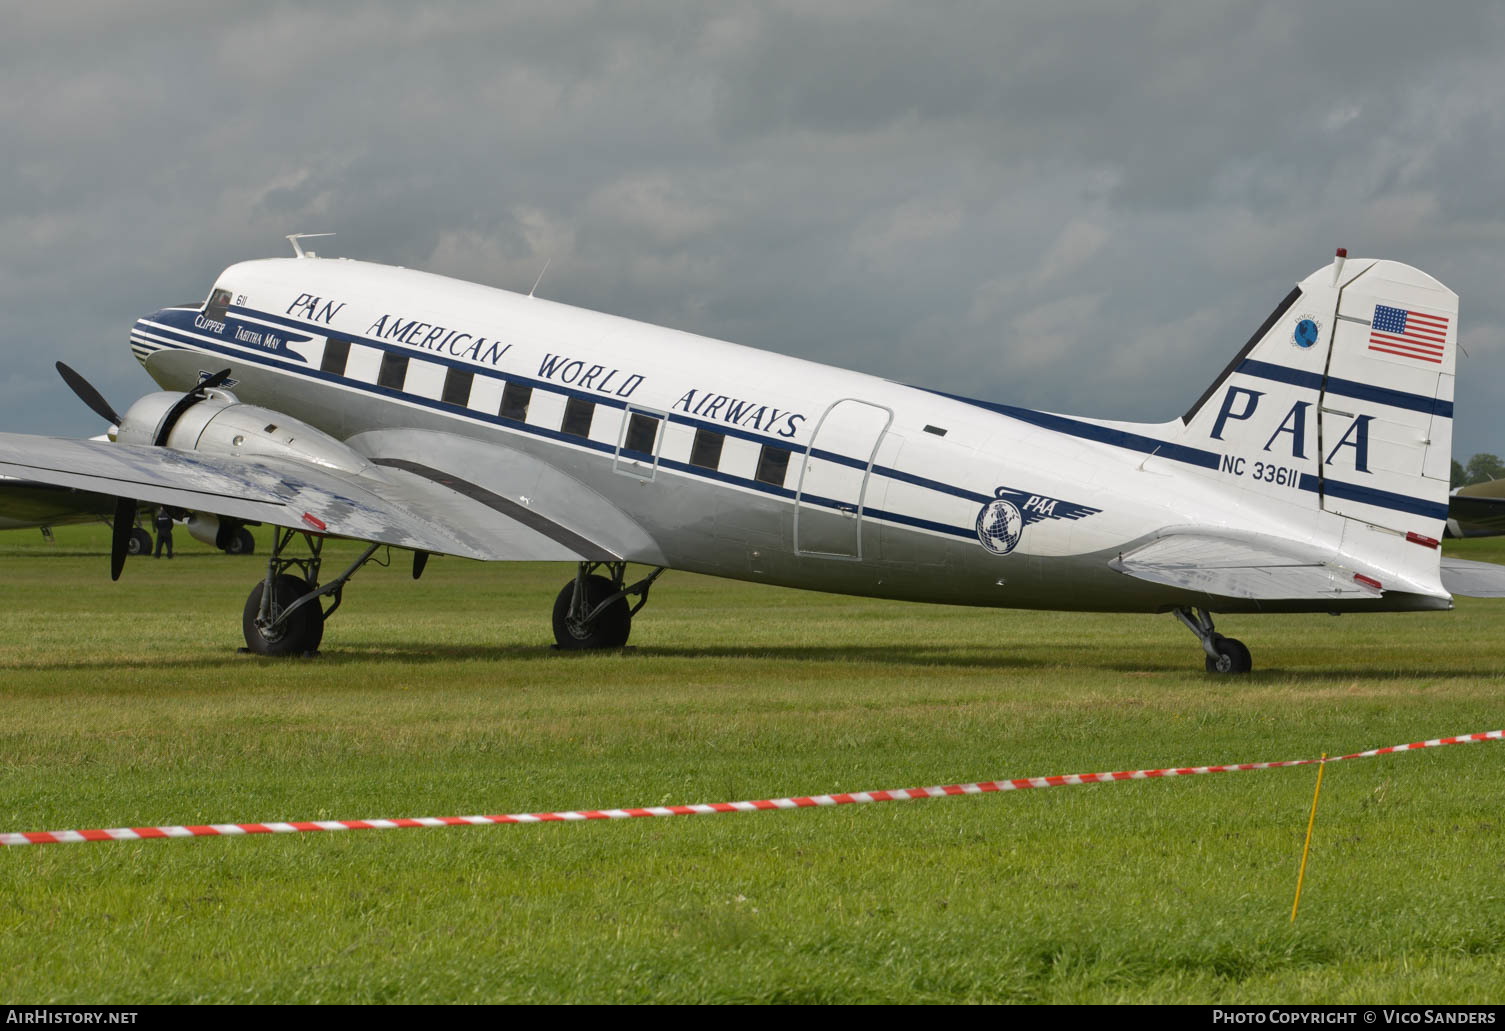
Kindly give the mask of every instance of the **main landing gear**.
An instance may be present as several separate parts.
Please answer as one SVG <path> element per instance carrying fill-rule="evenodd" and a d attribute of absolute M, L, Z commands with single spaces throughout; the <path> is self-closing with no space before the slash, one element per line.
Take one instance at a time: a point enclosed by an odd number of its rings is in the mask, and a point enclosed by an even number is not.
<path fill-rule="evenodd" d="M 1216 633 L 1210 612 L 1187 607 L 1174 610 L 1176 617 L 1198 637 L 1206 654 L 1205 667 L 1207 672 L 1222 674 L 1248 674 L 1252 669 L 1252 660 L 1250 651 L 1242 642 Z"/>
<path fill-rule="evenodd" d="M 241 525 L 227 535 L 224 543 L 220 545 L 222 551 L 229 555 L 249 555 L 255 552 L 255 538 L 250 529 Z"/>
<path fill-rule="evenodd" d="M 627 643 L 631 627 L 631 618 L 646 604 L 649 589 L 666 567 L 657 567 L 647 576 L 629 586 L 625 586 L 626 562 L 580 562 L 574 579 L 564 585 L 556 600 L 553 611 L 553 627 L 558 649 L 577 650 L 621 647 Z M 629 604 L 628 597 L 638 595 L 636 604 Z M 605 571 L 608 575 L 595 575 L 598 569 Z"/>
<path fill-rule="evenodd" d="M 371 544 L 351 566 L 335 579 L 324 585 L 318 584 L 323 538 L 289 529 L 277 531 L 265 578 L 250 591 L 243 615 L 243 630 L 248 650 L 255 654 L 273 656 L 306 655 L 317 651 L 322 639 L 324 624 L 341 604 L 343 587 L 350 577 L 370 559 L 381 545 Z M 284 553 L 298 535 L 306 541 L 310 553 L 305 557 L 287 557 Z M 319 599 L 332 594 L 333 603 L 325 610 Z"/>

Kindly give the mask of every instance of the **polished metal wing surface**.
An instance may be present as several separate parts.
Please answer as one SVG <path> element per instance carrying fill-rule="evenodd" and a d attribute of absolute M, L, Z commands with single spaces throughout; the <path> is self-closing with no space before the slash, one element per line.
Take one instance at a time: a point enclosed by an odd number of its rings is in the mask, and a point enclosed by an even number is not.
<path fill-rule="evenodd" d="M 523 519 L 493 498 L 464 493 L 430 477 L 399 468 L 377 468 L 373 474 L 356 474 L 282 458 L 249 459 L 151 446 L 0 433 L 0 475 L 238 519 L 417 550 L 484 560 L 612 560 L 616 555 L 577 533 L 562 534 L 545 521 Z"/>

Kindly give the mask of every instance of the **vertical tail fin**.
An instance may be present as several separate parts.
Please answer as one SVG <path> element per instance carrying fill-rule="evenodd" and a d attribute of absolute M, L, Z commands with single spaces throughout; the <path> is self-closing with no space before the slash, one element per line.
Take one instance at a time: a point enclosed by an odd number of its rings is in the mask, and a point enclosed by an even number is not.
<path fill-rule="evenodd" d="M 1433 278 L 1409 266 L 1389 261 L 1347 260 L 1340 258 L 1309 276 L 1288 295 L 1183 420 L 1185 442 L 1219 452 L 1223 471 L 1244 479 L 1250 486 L 1288 488 L 1290 503 L 1313 506 L 1398 533 L 1440 539 L 1447 513 L 1458 303 L 1457 296 Z"/>

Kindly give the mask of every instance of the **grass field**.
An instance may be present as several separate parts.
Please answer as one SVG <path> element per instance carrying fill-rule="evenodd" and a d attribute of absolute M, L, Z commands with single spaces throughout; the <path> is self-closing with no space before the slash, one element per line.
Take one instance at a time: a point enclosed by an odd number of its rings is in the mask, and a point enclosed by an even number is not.
<path fill-rule="evenodd" d="M 1299 921 L 1288 920 L 1315 772 L 1299 769 L 811 811 L 618 822 L 9 848 L 0 854 L 0 1000 L 73 1001 L 1474 1002 L 1505 1002 L 1505 745 L 1487 742 L 1329 767 Z M 1301 758 L 1505 726 L 1505 602 L 1462 600 L 1457 612 L 1419 615 L 1225 617 L 1218 626 L 1251 646 L 1256 673 L 1233 681 L 1206 677 L 1195 640 L 1171 618 L 967 610 L 838 598 L 666 573 L 622 653 L 565 656 L 550 651 L 549 607 L 569 568 L 438 561 L 414 584 L 404 555 L 358 574 L 316 660 L 266 661 L 236 655 L 243 598 L 265 565 L 185 543 L 176 562 L 132 560 L 119 584 L 108 582 L 105 528 L 62 529 L 52 546 L 30 531 L 0 534 L 0 830 L 510 812 L 717 801 L 1143 767 Z M 1471 541 L 1459 554 L 1505 562 L 1505 544 Z"/>

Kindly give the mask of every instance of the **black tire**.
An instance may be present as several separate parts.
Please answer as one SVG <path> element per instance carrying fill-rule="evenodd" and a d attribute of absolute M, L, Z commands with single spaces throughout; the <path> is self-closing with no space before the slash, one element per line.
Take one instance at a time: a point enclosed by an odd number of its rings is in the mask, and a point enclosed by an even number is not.
<path fill-rule="evenodd" d="M 321 643 L 323 630 L 323 610 L 318 600 L 309 602 L 295 611 L 289 619 L 279 626 L 274 636 L 267 637 L 256 624 L 265 585 L 264 579 L 251 590 L 243 614 L 243 631 L 248 649 L 255 654 L 274 656 L 300 655 L 316 651 Z M 308 583 L 300 578 L 283 573 L 274 580 L 274 602 L 278 609 L 290 604 L 310 590 Z"/>
<path fill-rule="evenodd" d="M 223 550 L 228 555 L 249 555 L 255 552 L 255 537 L 248 528 L 241 527 L 230 537 Z"/>
<path fill-rule="evenodd" d="M 1248 648 L 1240 641 L 1214 634 L 1214 648 L 1219 652 L 1219 659 L 1215 660 L 1209 655 L 1205 660 L 1205 668 L 1208 673 L 1225 674 L 1248 674 L 1252 668 L 1252 657 Z"/>
<path fill-rule="evenodd" d="M 553 628 L 558 647 L 563 650 L 581 650 L 623 647 L 627 642 L 631 627 L 630 607 L 625 597 L 615 600 L 588 626 L 578 626 L 568 617 L 575 587 L 575 580 L 567 582 L 556 599 L 553 611 Z M 617 591 L 611 581 L 599 576 L 591 576 L 585 581 L 586 609 L 590 610 Z"/>
<path fill-rule="evenodd" d="M 128 555 L 135 556 L 151 554 L 153 547 L 153 541 L 151 535 L 143 529 L 137 527 L 130 530 L 126 551 Z"/>

